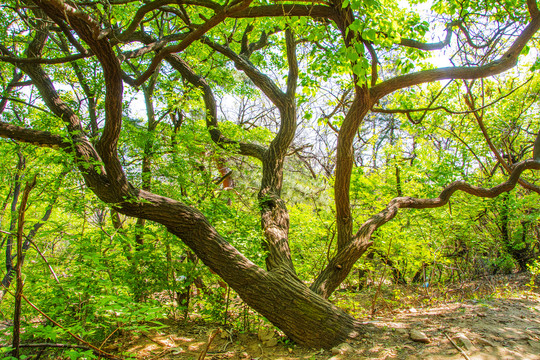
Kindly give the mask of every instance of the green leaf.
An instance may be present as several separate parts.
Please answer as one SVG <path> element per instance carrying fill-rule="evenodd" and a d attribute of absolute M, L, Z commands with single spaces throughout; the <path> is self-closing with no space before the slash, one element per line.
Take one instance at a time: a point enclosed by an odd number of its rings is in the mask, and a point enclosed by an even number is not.
<path fill-rule="evenodd" d="M 359 59 L 359 55 L 358 54 L 355 50 L 356 49 L 351 48 L 347 48 L 347 58 L 349 61 L 354 62 L 358 60 Z"/>
<path fill-rule="evenodd" d="M 365 67 L 364 67 L 359 63 L 358 63 L 354 65 L 352 69 L 354 74 L 355 74 L 360 77 L 362 77 L 366 75 L 366 71 Z"/>
<path fill-rule="evenodd" d="M 364 31 L 362 34 L 363 39 L 366 39 L 364 40 L 375 42 L 375 41 L 377 37 L 376 31 L 372 29 L 371 29 Z"/>
<path fill-rule="evenodd" d="M 363 44 L 359 42 L 358 42 L 354 44 L 354 47 L 357 53 L 360 54 L 364 54 L 364 51 L 365 49 Z"/>
<path fill-rule="evenodd" d="M 361 27 L 363 23 L 362 22 L 360 19 L 357 19 L 353 21 L 349 27 L 350 29 L 354 31 L 358 31 Z"/>
<path fill-rule="evenodd" d="M 538 58 L 532 66 L 531 65 L 530 71 L 535 71 L 539 69 L 540 69 L 540 58 Z"/>

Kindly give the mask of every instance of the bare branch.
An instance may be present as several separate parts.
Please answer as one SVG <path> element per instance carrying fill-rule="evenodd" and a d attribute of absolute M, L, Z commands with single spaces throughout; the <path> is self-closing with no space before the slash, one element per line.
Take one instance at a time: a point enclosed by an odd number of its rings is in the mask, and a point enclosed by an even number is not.
<path fill-rule="evenodd" d="M 451 39 L 452 35 L 452 28 L 461 24 L 461 21 L 454 21 L 447 24 L 446 29 L 446 36 L 444 40 L 436 43 L 424 43 L 416 40 L 408 39 L 401 39 L 399 45 L 428 51 L 439 50 L 445 47 L 450 44 Z"/>
<path fill-rule="evenodd" d="M 531 21 L 517 38 L 511 46 L 500 58 L 485 65 L 474 67 L 447 67 L 422 71 L 395 77 L 385 81 L 371 88 L 371 96 L 377 100 L 397 90 L 419 84 L 423 83 L 449 79 L 475 79 L 495 75 L 503 72 L 513 67 L 517 64 L 518 58 L 522 50 L 528 42 L 540 28 L 540 16 L 535 16 Z"/>
<path fill-rule="evenodd" d="M 230 15 L 233 18 L 247 18 L 270 17 L 293 16 L 308 16 L 314 18 L 323 18 L 332 20 L 336 20 L 338 16 L 337 12 L 332 7 L 320 5 L 281 4 L 271 5 L 253 6 Z"/>

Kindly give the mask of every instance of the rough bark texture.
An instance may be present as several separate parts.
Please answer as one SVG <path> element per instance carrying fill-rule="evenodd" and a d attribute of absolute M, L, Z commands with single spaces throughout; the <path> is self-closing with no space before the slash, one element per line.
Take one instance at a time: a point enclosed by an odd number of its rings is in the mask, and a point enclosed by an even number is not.
<path fill-rule="evenodd" d="M 264 270 L 252 263 L 221 237 L 200 212 L 177 201 L 139 190 L 138 195 L 141 202 L 120 204 L 116 210 L 127 215 L 152 220 L 165 225 L 170 232 L 176 235 L 197 254 L 200 259 L 228 283 L 242 298 L 247 304 L 260 313 L 296 341 L 313 347 L 330 347 L 349 337 L 359 335 L 360 323 L 344 312 L 310 290 L 290 271 L 285 267 L 269 271 Z"/>

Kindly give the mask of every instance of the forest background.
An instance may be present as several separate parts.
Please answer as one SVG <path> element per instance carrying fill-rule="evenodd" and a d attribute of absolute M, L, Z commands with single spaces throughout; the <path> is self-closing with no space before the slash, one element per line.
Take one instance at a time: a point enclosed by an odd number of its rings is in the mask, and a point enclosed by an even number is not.
<path fill-rule="evenodd" d="M 299 344 L 329 348 L 364 331 L 360 318 L 375 311 L 375 305 L 351 316 L 335 305 L 334 291 L 375 291 L 390 283 L 435 286 L 491 275 L 527 271 L 540 273 L 538 171 L 540 164 L 538 49 L 537 39 L 540 17 L 536 1 L 313 1 L 115 1 L 9 0 L 0 5 L 1 38 L 0 163 L 0 248 L 4 254 L 1 265 L 0 316 L 11 321 L 12 343 L 69 339 L 68 331 L 97 344 L 118 330 L 159 328 L 161 319 L 186 317 L 195 310 L 204 318 L 245 329 L 249 319 L 266 319 Z M 20 349 L 5 346 L 4 351 L 18 358 Z"/>

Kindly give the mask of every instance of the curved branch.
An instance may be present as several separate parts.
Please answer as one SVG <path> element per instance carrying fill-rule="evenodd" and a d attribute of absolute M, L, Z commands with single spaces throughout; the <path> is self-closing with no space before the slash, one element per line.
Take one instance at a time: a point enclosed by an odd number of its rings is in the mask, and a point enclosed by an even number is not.
<path fill-rule="evenodd" d="M 491 106 L 508 97 L 516 91 L 531 81 L 533 78 L 531 75 L 526 81 L 505 94 L 492 101 L 491 102 L 480 107 L 474 108 L 467 110 L 462 111 L 454 110 L 442 105 L 441 106 L 431 107 L 431 106 L 439 96 L 442 92 L 450 83 L 446 84 L 436 97 L 430 101 L 429 107 L 410 109 L 394 109 L 372 108 L 371 111 L 381 113 L 393 114 L 397 113 L 401 114 L 405 114 L 412 123 L 417 124 L 420 122 L 428 111 L 433 111 L 442 110 L 450 114 L 457 115 L 465 115 L 473 113 L 476 111 L 481 111 Z M 411 118 L 410 114 L 416 112 L 425 112 L 420 119 L 416 121 Z"/>
<path fill-rule="evenodd" d="M 491 188 L 484 188 L 472 185 L 462 181 L 456 181 L 450 184 L 442 190 L 440 194 L 437 198 L 425 199 L 406 197 L 396 198 L 390 202 L 387 208 L 395 207 L 400 208 L 408 208 L 421 209 L 442 207 L 447 204 L 452 195 L 458 190 L 477 197 L 488 198 L 494 198 L 501 194 L 512 190 L 518 182 L 522 173 L 527 170 L 540 170 L 540 161 L 529 159 L 516 164 L 508 179 L 504 182 Z"/>
<path fill-rule="evenodd" d="M 108 39 L 100 37 L 98 23 L 88 15 L 74 9 L 62 1 L 55 1 L 35 0 L 35 2 L 56 24 L 65 19 L 80 37 L 90 48 L 102 66 L 106 89 L 105 100 L 105 122 L 102 135 L 96 144 L 96 148 L 104 164 L 108 179 L 119 196 L 124 197 L 129 195 L 130 187 L 128 181 L 118 157 L 117 146 L 122 124 L 122 106 L 123 90 L 122 71 L 118 60 Z"/>
<path fill-rule="evenodd" d="M 351 241 L 353 233 L 353 221 L 351 213 L 350 198 L 350 181 L 352 172 L 354 155 L 353 142 L 357 131 L 364 118 L 373 104 L 373 100 L 369 96 L 369 92 L 362 88 L 358 91 L 358 87 L 351 105 L 339 130 L 337 148 L 334 192 L 336 211 L 337 241 L 338 249 L 342 249 Z"/>
<path fill-rule="evenodd" d="M 50 133 L 50 132 L 24 128 L 0 121 L 0 137 L 13 139 L 14 140 L 36 145 L 54 148 L 60 148 L 64 149 L 68 148 L 72 145 L 60 136 Z"/>
<path fill-rule="evenodd" d="M 126 29 L 125 31 L 115 36 L 121 42 L 126 40 L 138 29 L 139 25 L 147 13 L 157 9 L 162 6 L 164 6 L 173 3 L 180 3 L 176 0 L 155 0 L 157 1 L 150 2 L 144 5 L 139 8 L 134 16 L 132 21 Z"/>
<path fill-rule="evenodd" d="M 513 67 L 517 64 L 518 58 L 522 50 L 528 42 L 540 28 L 540 16 L 535 16 L 531 21 L 517 38 L 512 45 L 500 58 L 485 65 L 474 67 L 449 67 L 426 70 L 392 78 L 381 83 L 371 88 L 371 96 L 375 99 L 379 99 L 397 90 L 408 87 L 424 83 L 448 79 L 475 79 L 495 75 L 503 72 Z"/>

